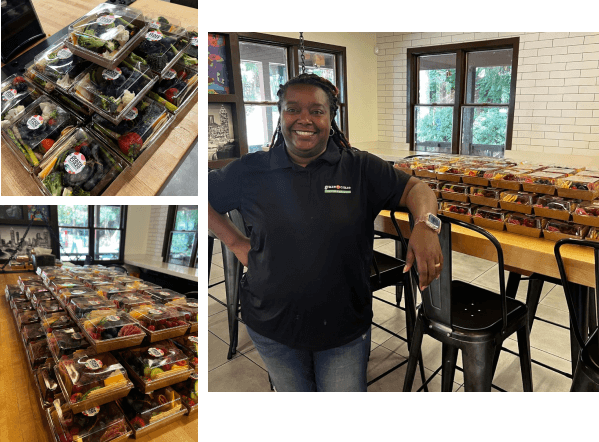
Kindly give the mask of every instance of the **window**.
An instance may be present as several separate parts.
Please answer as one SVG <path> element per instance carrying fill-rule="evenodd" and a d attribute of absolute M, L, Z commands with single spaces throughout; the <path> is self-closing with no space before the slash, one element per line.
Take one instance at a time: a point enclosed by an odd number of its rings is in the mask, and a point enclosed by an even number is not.
<path fill-rule="evenodd" d="M 119 263 L 123 262 L 126 210 L 126 206 L 98 206 L 76 205 L 57 205 L 58 228 L 61 245 L 61 260 L 70 261 L 85 261 L 87 255 L 91 256 L 93 262 L 112 263 Z"/>
<path fill-rule="evenodd" d="M 191 206 L 170 206 L 167 218 L 167 226 L 164 243 L 166 247 L 163 250 L 163 257 L 165 262 L 178 265 L 197 268 L 198 261 L 197 256 L 198 210 L 198 206 Z"/>
<path fill-rule="evenodd" d="M 408 49 L 408 95 L 407 139 L 412 150 L 503 157 L 505 150 L 511 149 L 511 129 L 513 125 L 517 61 L 519 38 L 514 38 L 454 45 Z"/>

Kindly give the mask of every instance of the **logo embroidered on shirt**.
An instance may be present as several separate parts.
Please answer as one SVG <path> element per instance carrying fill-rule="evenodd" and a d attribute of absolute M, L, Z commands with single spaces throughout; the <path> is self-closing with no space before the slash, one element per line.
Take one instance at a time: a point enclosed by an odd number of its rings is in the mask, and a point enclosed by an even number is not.
<path fill-rule="evenodd" d="M 347 194 L 351 193 L 351 186 L 331 185 L 325 185 L 324 188 L 324 193 L 343 193 Z"/>

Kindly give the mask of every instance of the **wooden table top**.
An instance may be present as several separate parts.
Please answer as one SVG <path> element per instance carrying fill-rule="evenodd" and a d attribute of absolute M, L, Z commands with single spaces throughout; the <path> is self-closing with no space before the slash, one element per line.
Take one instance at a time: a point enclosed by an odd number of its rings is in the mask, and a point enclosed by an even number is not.
<path fill-rule="evenodd" d="M 523 274 L 536 273 L 560 279 L 560 275 L 554 253 L 555 242 L 540 238 L 534 238 L 503 231 L 488 230 L 502 245 L 506 270 L 513 270 Z M 593 250 L 578 246 L 567 245 L 562 247 L 561 251 L 568 278 L 572 282 L 591 287 L 595 287 L 595 274 Z M 452 225 L 452 247 L 454 251 L 497 262 L 496 249 L 490 241 L 475 232 L 459 226 Z M 391 220 L 389 211 L 381 211 L 379 215 L 375 220 L 375 230 L 394 235 L 396 232 Z M 398 224 L 404 236 L 409 238 L 409 230 L 408 215 L 404 213 L 397 213 Z"/>
<path fill-rule="evenodd" d="M 165 185 L 169 177 L 191 148 L 198 135 L 198 103 L 197 99 L 180 112 L 170 127 L 156 142 L 150 149 L 154 153 L 148 158 L 147 154 L 131 168 L 119 176 L 103 194 L 108 195 L 156 195 Z M 99 0 L 79 0 L 74 4 L 60 0 L 32 0 L 44 30 L 49 37 L 103 2 Z M 2 141 L 1 154 L 1 192 L 2 196 L 17 195 L 43 195 L 29 174 L 23 167 L 6 144 Z M 146 15 L 160 14 L 178 20 L 183 27 L 198 25 L 198 10 L 157 0 L 138 0 L 130 6 L 142 11 Z"/>
<path fill-rule="evenodd" d="M 4 297 L 4 292 L 6 284 L 16 284 L 20 275 L 32 275 L 32 272 L 20 273 L 0 274 L 0 342 L 0 349 L 3 355 L 0 359 L 0 391 L 2 399 L 0 418 L 0 432 L 3 441 L 8 439 L 12 442 L 53 442 L 45 414 L 41 408 L 35 383 L 30 373 L 24 348 L 9 306 Z M 167 442 L 198 442 L 198 413 L 190 416 L 185 416 L 162 428 L 151 432 L 136 441 L 142 442 L 156 441 Z"/>

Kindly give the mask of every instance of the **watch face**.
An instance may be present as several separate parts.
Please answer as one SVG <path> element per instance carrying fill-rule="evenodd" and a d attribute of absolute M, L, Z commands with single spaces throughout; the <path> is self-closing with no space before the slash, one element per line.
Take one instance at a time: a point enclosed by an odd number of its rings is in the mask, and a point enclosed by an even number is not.
<path fill-rule="evenodd" d="M 439 218 L 431 214 L 428 215 L 428 220 L 434 227 L 436 229 L 440 228 L 441 224 L 441 222 Z"/>

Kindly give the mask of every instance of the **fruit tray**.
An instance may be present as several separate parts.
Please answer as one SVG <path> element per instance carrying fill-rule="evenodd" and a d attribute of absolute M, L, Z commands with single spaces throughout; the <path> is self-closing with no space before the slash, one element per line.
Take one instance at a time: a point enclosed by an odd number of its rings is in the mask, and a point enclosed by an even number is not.
<path fill-rule="evenodd" d="M 171 341 L 167 340 L 146 346 L 127 349 L 119 353 L 119 358 L 127 369 L 133 381 L 137 386 L 140 391 L 145 393 L 186 380 L 193 371 L 190 367 L 188 359 L 182 351 L 175 346 Z"/>
<path fill-rule="evenodd" d="M 53 299 L 52 300 L 40 302 L 37 308 L 40 318 L 48 314 L 64 312 L 64 310 L 60 303 L 57 300 Z"/>
<path fill-rule="evenodd" d="M 564 221 L 569 221 L 571 217 L 571 214 L 581 202 L 581 200 L 575 199 L 567 199 L 556 196 L 540 196 L 537 200 L 533 207 L 535 215 L 548 218 L 557 219 Z"/>
<path fill-rule="evenodd" d="M 198 89 L 198 71 L 185 66 L 178 62 L 154 86 L 151 92 L 147 93 L 150 97 L 165 105 L 166 109 L 175 116 L 197 97 Z"/>
<path fill-rule="evenodd" d="M 52 356 L 48 347 L 46 339 L 41 339 L 31 342 L 27 346 L 27 353 L 30 367 L 33 371 L 37 369 L 44 364 L 45 364 L 48 359 L 52 360 Z"/>
<path fill-rule="evenodd" d="M 31 294 L 30 298 L 33 306 L 37 309 L 38 309 L 41 302 L 49 301 L 53 301 L 56 302 L 56 300 L 51 292 L 47 290 L 43 290 L 45 291 L 36 291 Z"/>
<path fill-rule="evenodd" d="M 53 368 L 55 364 L 51 361 L 47 361 L 45 364 L 38 368 L 39 369 L 32 374 L 35 381 L 35 384 L 38 390 L 38 395 L 42 409 L 46 409 L 52 406 L 54 401 L 58 399 L 62 403 L 64 403 L 64 397 L 56 379 L 56 375 Z"/>
<path fill-rule="evenodd" d="M 184 320 L 190 324 L 190 329 L 189 327 L 188 333 L 196 333 L 198 330 L 198 298 L 185 298 L 181 299 L 176 299 L 165 304 L 168 307 L 173 308 L 180 311 L 184 313 Z"/>
<path fill-rule="evenodd" d="M 509 232 L 532 237 L 541 238 L 542 230 L 547 221 L 544 219 L 536 216 L 517 213 L 510 213 L 506 219 L 506 228 Z"/>
<path fill-rule="evenodd" d="M 585 202 L 578 205 L 572 214 L 572 219 L 574 223 L 596 227 L 599 227 L 599 201 L 594 201 L 592 202 Z"/>
<path fill-rule="evenodd" d="M 548 220 L 543 230 L 543 235 L 546 239 L 554 241 L 565 238 L 584 238 L 590 227 L 569 222 L 565 222 L 553 220 Z"/>
<path fill-rule="evenodd" d="M 478 187 L 473 186 L 469 188 L 468 195 L 471 203 L 473 204 L 482 205 L 495 208 L 499 206 L 499 202 L 501 190 L 492 188 Z"/>
<path fill-rule="evenodd" d="M 599 178 L 599 170 L 595 169 L 587 169 L 576 173 L 575 175 L 580 176 L 596 177 Z"/>
<path fill-rule="evenodd" d="M 144 394 L 135 390 L 128 396 L 120 401 L 122 407 L 128 422 L 133 430 L 135 439 L 140 438 L 181 418 L 185 414 L 187 414 L 187 410 L 182 403 L 181 398 L 177 392 L 170 386 Z"/>
<path fill-rule="evenodd" d="M 190 415 L 198 411 L 198 372 L 193 372 L 187 380 L 183 382 L 177 383 L 171 387 L 180 395 L 182 403 L 187 409 L 186 415 Z"/>
<path fill-rule="evenodd" d="M 31 283 L 42 284 L 43 284 L 43 280 L 40 276 L 36 275 L 30 276 L 26 276 L 20 275 L 18 279 L 17 285 L 24 291 L 25 289 L 25 284 Z"/>
<path fill-rule="evenodd" d="M 77 288 L 84 288 L 83 284 L 79 281 L 70 277 L 64 278 L 66 277 L 56 277 L 50 281 L 47 285 L 52 292 L 57 293 L 63 289 L 71 289 L 73 290 Z"/>
<path fill-rule="evenodd" d="M 31 299 L 33 293 L 38 292 L 48 291 L 47 287 L 44 284 L 37 281 L 33 281 L 31 282 L 27 282 L 23 284 L 23 291 L 29 300 L 30 299 Z"/>
<path fill-rule="evenodd" d="M 441 205 L 441 210 L 443 215 L 464 221 L 464 222 L 472 223 L 472 217 L 475 207 L 469 203 L 449 202 L 444 201 Z"/>
<path fill-rule="evenodd" d="M 462 177 L 462 182 L 478 186 L 489 186 L 489 179 L 484 176 L 500 169 L 499 166 L 483 165 L 478 166 L 465 168 L 464 173 Z"/>
<path fill-rule="evenodd" d="M 121 284 L 117 284 L 109 281 L 105 281 L 102 283 L 94 283 L 94 289 L 97 295 L 101 296 L 107 299 L 111 299 L 112 297 L 120 294 L 129 293 L 135 293 L 134 291 L 125 289 L 125 287 Z"/>
<path fill-rule="evenodd" d="M 109 353 L 98 354 L 92 348 L 75 352 L 69 356 L 63 357 L 55 368 L 56 375 L 64 395 L 68 400 L 67 404 L 74 413 L 79 413 L 85 410 L 105 404 L 127 395 L 133 387 L 133 383 L 129 379 L 123 366 Z"/>
<path fill-rule="evenodd" d="M 507 191 L 505 192 L 501 192 L 500 197 L 500 204 L 501 208 L 506 210 L 528 214 L 532 214 L 532 206 L 536 203 L 537 195 L 532 193 L 522 192 Z"/>
<path fill-rule="evenodd" d="M 557 180 L 557 192 L 559 197 L 574 198 L 585 200 L 592 200 L 599 197 L 599 178 L 590 176 L 584 176 L 575 175 L 562 178 Z"/>
<path fill-rule="evenodd" d="M 524 191 L 553 195 L 556 193 L 556 184 L 558 179 L 566 177 L 568 175 L 564 173 L 555 173 L 547 172 L 547 169 L 540 172 L 534 172 L 523 176 L 522 186 Z"/>
<path fill-rule="evenodd" d="M 458 183 L 462 181 L 462 177 L 465 172 L 465 167 L 456 162 L 455 164 L 448 164 L 440 166 L 435 169 L 436 178 L 440 180 L 450 181 Z"/>
<path fill-rule="evenodd" d="M 415 164 L 415 168 L 413 169 L 414 175 L 421 177 L 432 178 L 436 178 L 436 169 L 447 164 L 443 161 L 425 160 L 421 160 Z"/>
<path fill-rule="evenodd" d="M 123 310 L 116 310 L 115 314 L 93 316 L 96 312 L 89 313 L 81 320 L 83 327 L 83 332 L 90 342 L 95 351 L 99 353 L 140 345 L 146 335 L 140 327 L 138 323 Z"/>
<path fill-rule="evenodd" d="M 418 159 L 414 158 L 403 158 L 405 159 L 400 159 L 395 161 L 393 167 L 400 170 L 409 175 L 413 175 L 413 170 L 415 167 L 418 161 Z"/>
<path fill-rule="evenodd" d="M 198 335 L 187 335 L 171 339 L 171 342 L 177 346 L 189 359 L 189 364 L 194 370 L 198 369 Z"/>
<path fill-rule="evenodd" d="M 42 324 L 38 322 L 38 323 L 29 324 L 22 326 L 21 333 L 23 341 L 26 345 L 37 340 L 46 338 Z"/>
<path fill-rule="evenodd" d="M 161 288 L 160 286 L 144 281 L 135 281 L 131 282 L 123 282 L 124 285 L 127 290 L 133 290 L 141 294 L 148 294 L 149 291 L 155 291 Z"/>
<path fill-rule="evenodd" d="M 477 207 L 474 211 L 473 219 L 473 223 L 478 226 L 482 227 L 486 229 L 491 229 L 503 231 L 505 226 L 505 218 L 508 212 L 502 209 L 486 207 Z"/>
<path fill-rule="evenodd" d="M 552 166 L 550 167 L 545 169 L 542 171 L 549 173 L 559 173 L 568 176 L 577 174 L 585 170 L 585 167 L 579 167 L 573 166 L 575 167 L 567 166 Z"/>
<path fill-rule="evenodd" d="M 57 298 L 64 306 L 68 305 L 73 298 L 83 297 L 98 296 L 95 291 L 83 286 L 80 286 L 72 289 L 70 288 L 66 288 L 60 289 L 57 293 Z"/>
<path fill-rule="evenodd" d="M 469 202 L 468 194 L 468 190 L 470 186 L 465 184 L 459 184 L 448 182 L 443 185 L 440 189 L 440 192 L 443 199 L 462 202 Z"/>
<path fill-rule="evenodd" d="M 54 442 L 122 442 L 128 439 L 132 434 L 131 430 L 125 419 L 122 411 L 117 402 L 111 402 L 100 406 L 94 407 L 77 414 L 70 410 L 64 404 L 61 409 L 59 418 L 58 408 L 54 404 L 46 410 L 46 416 Z"/>
<path fill-rule="evenodd" d="M 184 312 L 179 311 L 175 309 L 161 305 L 155 305 L 149 306 L 145 305 L 131 309 L 129 313 L 137 321 L 148 336 L 148 342 L 155 342 L 184 335 L 189 328 L 189 324 L 184 320 L 185 316 Z"/>
<path fill-rule="evenodd" d="M 89 313 L 92 313 L 92 317 L 108 314 L 112 314 L 116 312 L 116 309 L 113 303 L 108 300 L 96 295 L 97 296 L 87 296 L 72 298 L 67 306 L 67 310 L 72 314 L 75 319 L 79 320 Z"/>
<path fill-rule="evenodd" d="M 146 295 L 150 296 L 154 299 L 156 303 L 160 303 L 164 304 L 176 302 L 178 301 L 182 303 L 186 303 L 186 297 L 178 292 L 168 289 L 164 288 L 160 288 L 157 290 L 147 290 Z"/>
<path fill-rule="evenodd" d="M 485 173 L 484 177 L 488 179 L 492 187 L 513 190 L 521 190 L 521 185 L 522 177 L 524 174 L 532 172 L 532 170 L 502 169 L 504 170 L 496 170 Z"/>
<path fill-rule="evenodd" d="M 124 284 L 137 281 L 142 282 L 144 281 L 142 279 L 126 275 L 116 275 L 111 278 L 111 280 L 116 283 L 123 284 Z"/>
<path fill-rule="evenodd" d="M 22 290 L 22 289 L 19 285 L 15 285 L 9 284 L 5 286 L 5 297 L 8 302 L 14 298 L 16 298 L 27 299 L 26 295 L 23 295 Z"/>
<path fill-rule="evenodd" d="M 53 358 L 56 363 L 64 356 L 72 355 L 74 353 L 78 350 L 87 349 L 90 345 L 78 327 L 71 328 L 57 329 L 47 334 L 47 343 Z"/>
<path fill-rule="evenodd" d="M 71 329 L 77 326 L 75 323 L 65 311 L 61 313 L 56 313 L 47 315 L 41 319 L 41 323 L 46 333 L 47 334 L 51 333 L 56 330 L 63 329 Z"/>
<path fill-rule="evenodd" d="M 126 291 L 124 292 L 120 292 L 110 297 L 110 300 L 114 303 L 117 308 L 122 309 L 127 312 L 129 312 L 133 309 L 142 306 L 150 306 L 156 304 L 152 297 L 147 295 L 143 295 L 133 291 Z"/>

